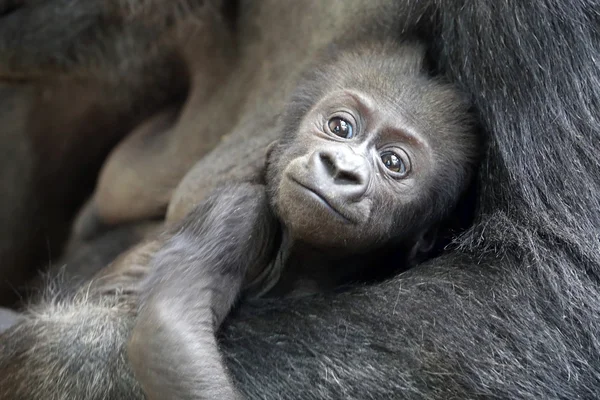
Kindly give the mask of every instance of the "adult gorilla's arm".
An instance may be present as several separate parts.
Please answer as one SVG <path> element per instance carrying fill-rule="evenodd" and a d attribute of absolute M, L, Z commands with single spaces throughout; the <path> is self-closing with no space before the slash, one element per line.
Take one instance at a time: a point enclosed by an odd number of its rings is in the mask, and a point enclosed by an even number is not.
<path fill-rule="evenodd" d="M 488 397 L 511 398 L 596 398 L 600 396 L 600 368 L 597 363 L 600 292 L 598 288 L 600 207 L 600 169 L 597 159 L 600 125 L 599 15 L 593 2 L 528 1 L 489 1 L 443 5 L 439 35 L 441 66 L 473 95 L 490 138 L 487 159 L 481 171 L 480 211 L 475 226 L 462 240 L 460 249 L 389 282 L 349 293 L 303 301 L 287 300 L 245 307 L 223 332 L 222 346 L 239 387 L 253 398 L 467 398 Z"/>
<path fill-rule="evenodd" d="M 350 399 L 381 398 L 472 398 L 476 393 L 516 394 L 511 386 L 520 382 L 526 385 L 531 376 L 518 368 L 519 360 L 505 346 L 512 337 L 505 337 L 501 343 L 492 328 L 501 327 L 500 315 L 493 303 L 493 292 L 502 297 L 501 290 L 490 292 L 492 284 L 502 287 L 497 278 L 476 271 L 468 258 L 448 257 L 440 260 L 444 265 L 425 265 L 402 277 L 377 286 L 338 295 L 326 295 L 312 302 L 288 300 L 246 305 L 222 332 L 222 350 L 238 387 L 250 398 L 275 399 L 284 392 L 284 398 L 339 398 Z M 506 327 L 500 332 L 517 337 L 521 335 L 520 328 L 511 333 Z M 503 377 L 492 373 L 493 366 L 502 367 Z M 494 351 L 500 351 L 508 360 L 500 359 Z M 498 381 L 487 383 L 486 373 Z"/>
<path fill-rule="evenodd" d="M 59 74 L 89 76 L 118 79 L 127 73 L 128 87 L 133 86 L 137 76 L 151 76 L 150 70 L 141 71 L 147 64 L 163 54 L 166 47 L 174 48 L 177 40 L 173 30 L 174 22 L 192 14 L 203 19 L 220 15 L 226 6 L 222 0 L 181 1 L 161 0 L 105 0 L 97 1 L 75 0 L 0 0 L 0 77 L 4 79 L 28 79 Z M 124 59 L 128 60 L 128 65 L 118 65 Z M 129 56 L 136 53 L 135 58 Z M 138 82 L 142 85 L 148 82 Z"/>

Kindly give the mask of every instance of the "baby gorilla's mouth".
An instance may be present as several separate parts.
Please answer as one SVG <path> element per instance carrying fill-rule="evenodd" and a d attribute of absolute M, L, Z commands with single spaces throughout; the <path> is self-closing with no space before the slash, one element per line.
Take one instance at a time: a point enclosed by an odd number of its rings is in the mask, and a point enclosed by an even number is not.
<path fill-rule="evenodd" d="M 354 221 L 345 215 L 335 206 L 330 203 L 327 198 L 323 195 L 317 190 L 310 187 L 304 184 L 292 177 L 290 177 L 290 180 L 299 186 L 305 191 L 314 199 L 325 208 L 329 211 L 336 217 L 340 219 L 345 223 L 355 224 L 355 221 Z"/>

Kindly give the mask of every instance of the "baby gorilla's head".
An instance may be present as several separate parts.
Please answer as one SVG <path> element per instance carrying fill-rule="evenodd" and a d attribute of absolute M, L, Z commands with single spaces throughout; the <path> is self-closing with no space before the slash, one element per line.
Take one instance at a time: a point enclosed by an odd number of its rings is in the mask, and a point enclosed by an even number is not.
<path fill-rule="evenodd" d="M 392 238 L 419 246 L 423 236 L 452 210 L 469 182 L 477 155 L 478 141 L 474 119 L 469 112 L 469 105 L 454 87 L 428 76 L 424 66 L 424 49 L 417 43 L 376 43 L 359 49 L 339 50 L 326 54 L 323 62 L 308 73 L 298 86 L 282 121 L 283 135 L 268 157 L 267 181 L 272 204 L 292 239 L 320 247 L 361 251 L 388 243 Z"/>

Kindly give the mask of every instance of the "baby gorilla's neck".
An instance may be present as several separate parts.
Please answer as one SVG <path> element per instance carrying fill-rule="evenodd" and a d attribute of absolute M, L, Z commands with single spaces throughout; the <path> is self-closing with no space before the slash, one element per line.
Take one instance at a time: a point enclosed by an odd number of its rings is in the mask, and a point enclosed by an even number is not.
<path fill-rule="evenodd" d="M 368 282 L 384 275 L 390 264 L 386 261 L 392 257 L 391 251 L 384 249 L 370 250 L 363 253 L 347 253 L 341 256 L 339 250 L 329 251 L 315 247 L 305 243 L 295 242 L 289 239 L 284 239 L 284 243 L 281 247 L 278 255 L 274 261 L 272 268 L 280 271 L 280 278 L 273 288 L 266 293 L 266 297 L 296 297 L 332 291 L 352 282 Z M 394 259 L 396 267 L 402 266 L 396 253 Z"/>

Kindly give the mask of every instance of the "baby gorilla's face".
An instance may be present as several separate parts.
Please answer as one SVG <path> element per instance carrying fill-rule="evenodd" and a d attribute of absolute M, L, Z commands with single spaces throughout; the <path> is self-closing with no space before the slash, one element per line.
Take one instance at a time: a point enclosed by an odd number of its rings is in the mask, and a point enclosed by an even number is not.
<path fill-rule="evenodd" d="M 301 120 L 296 136 L 282 140 L 270 167 L 277 170 L 272 190 L 274 207 L 293 238 L 321 247 L 358 251 L 372 247 L 400 234 L 414 234 L 413 213 L 420 209 L 420 202 L 426 201 L 430 189 L 431 175 L 435 173 L 434 159 L 429 142 L 391 102 L 355 90 L 344 90 L 331 93 L 318 102 Z"/>
<path fill-rule="evenodd" d="M 390 242 L 391 237 L 412 246 L 452 209 L 468 183 L 478 146 L 474 120 L 469 112 L 469 105 L 456 89 L 427 75 L 423 68 L 424 47 L 407 43 L 403 45 L 378 45 L 352 49 L 339 55 L 324 53 L 324 61 L 315 66 L 298 86 L 287 107 L 282 123 L 282 135 L 267 164 L 267 182 L 270 199 L 274 209 L 293 239 L 344 253 L 364 251 Z"/>

